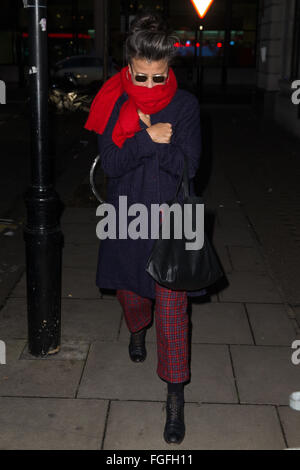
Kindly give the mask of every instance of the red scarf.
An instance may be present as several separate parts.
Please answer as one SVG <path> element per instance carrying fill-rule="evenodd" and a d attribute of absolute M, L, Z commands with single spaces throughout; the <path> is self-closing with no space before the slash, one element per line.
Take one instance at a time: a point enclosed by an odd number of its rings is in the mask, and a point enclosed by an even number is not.
<path fill-rule="evenodd" d="M 127 66 L 122 68 L 120 72 L 108 79 L 101 88 L 95 97 L 92 103 L 88 119 L 84 127 L 88 130 L 92 130 L 100 134 L 103 133 L 107 124 L 117 99 L 125 92 L 128 94 L 129 99 L 124 102 L 120 110 L 118 120 L 113 130 L 112 137 L 115 144 L 121 148 L 125 140 L 135 135 L 141 128 L 139 122 L 139 116 L 136 110 L 140 109 L 144 114 L 155 114 L 167 106 L 172 99 L 177 89 L 177 81 L 172 68 L 169 68 L 169 77 L 164 85 L 158 85 L 150 88 L 133 84 L 129 71 L 129 67 Z"/>

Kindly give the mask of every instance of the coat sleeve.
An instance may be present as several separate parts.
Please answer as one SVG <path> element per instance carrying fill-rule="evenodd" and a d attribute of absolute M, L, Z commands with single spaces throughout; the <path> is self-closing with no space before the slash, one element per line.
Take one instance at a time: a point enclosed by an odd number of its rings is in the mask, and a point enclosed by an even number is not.
<path fill-rule="evenodd" d="M 156 148 L 151 138 L 145 128 L 137 132 L 133 137 L 126 139 L 121 149 L 113 142 L 112 137 L 113 130 L 118 118 L 120 106 L 116 104 L 110 117 L 109 121 L 103 134 L 98 136 L 98 145 L 102 167 L 105 174 L 110 177 L 118 177 L 143 164 L 143 159 L 155 154 Z"/>
<path fill-rule="evenodd" d="M 190 180 L 194 177 L 199 167 L 202 148 L 200 113 L 199 103 L 196 97 L 192 96 L 182 111 L 172 135 L 171 142 L 168 144 L 155 143 L 159 156 L 159 164 L 161 169 L 176 177 L 182 174 L 184 161 L 184 154 L 186 154 L 188 158 L 188 166 Z"/>

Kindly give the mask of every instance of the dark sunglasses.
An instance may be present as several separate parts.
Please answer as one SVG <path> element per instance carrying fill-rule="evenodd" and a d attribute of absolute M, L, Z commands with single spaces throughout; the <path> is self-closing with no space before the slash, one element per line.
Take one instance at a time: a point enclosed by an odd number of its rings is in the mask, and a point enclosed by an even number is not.
<path fill-rule="evenodd" d="M 169 78 L 163 75 L 153 75 L 152 78 L 153 82 L 156 83 L 163 83 Z M 147 81 L 149 77 L 146 75 L 136 74 L 135 76 L 135 80 L 138 82 L 145 82 Z"/>
<path fill-rule="evenodd" d="M 168 74 L 167 76 L 159 74 L 151 76 L 154 83 L 164 83 L 168 78 Z M 139 82 L 145 82 L 149 79 L 148 75 L 142 74 L 135 74 L 134 76 L 136 81 Z M 130 65 L 132 72 L 133 72 L 132 66 Z"/>

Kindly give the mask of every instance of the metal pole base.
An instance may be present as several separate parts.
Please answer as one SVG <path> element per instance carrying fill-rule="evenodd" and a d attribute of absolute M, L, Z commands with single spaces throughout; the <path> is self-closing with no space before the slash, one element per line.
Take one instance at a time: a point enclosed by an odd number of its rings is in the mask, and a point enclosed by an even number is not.
<path fill-rule="evenodd" d="M 34 195 L 34 190 L 30 188 L 25 198 L 28 211 L 28 222 L 25 226 L 23 234 L 26 247 L 27 300 L 28 316 L 28 348 L 30 353 L 35 356 L 43 356 L 59 351 L 61 331 L 61 276 L 63 235 L 58 224 L 54 222 L 58 219 L 58 208 L 59 200 L 55 192 L 51 190 L 52 196 L 44 194 Z M 36 224 L 38 219 L 41 225 Z"/>

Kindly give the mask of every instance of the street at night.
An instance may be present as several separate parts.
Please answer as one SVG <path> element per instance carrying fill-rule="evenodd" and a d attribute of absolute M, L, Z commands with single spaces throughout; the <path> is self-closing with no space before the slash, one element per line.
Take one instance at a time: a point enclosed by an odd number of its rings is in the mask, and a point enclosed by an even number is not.
<path fill-rule="evenodd" d="M 133 461 L 116 461 L 124 455 L 141 456 L 147 464 L 160 462 L 142 451 L 161 451 L 182 456 L 181 464 L 189 465 L 195 450 L 273 450 L 300 449 L 300 401 L 294 391 L 300 393 L 300 366 L 297 353 L 300 343 L 300 91 L 300 0 L 276 2 L 256 0 L 203 2 L 208 10 L 195 11 L 201 2 L 146 1 L 140 8 L 140 2 L 96 0 L 90 2 L 29 0 L 13 2 L 19 18 L 15 21 L 8 1 L 6 19 L 0 20 L 2 43 L 0 47 L 0 78 L 5 84 L 6 96 L 0 107 L 1 173 L 0 196 L 0 450 L 106 450 L 102 462 L 135 465 Z M 159 294 L 158 284 L 142 283 L 138 262 L 128 240 L 118 246 L 114 240 L 99 240 L 96 233 L 100 203 L 91 186 L 91 167 L 97 155 L 101 155 L 93 181 L 103 200 L 114 205 L 118 195 L 127 195 L 129 202 L 161 203 L 172 199 L 183 163 L 182 145 L 194 166 L 199 142 L 190 117 L 183 137 L 179 134 L 188 105 L 175 116 L 170 115 L 181 96 L 200 111 L 201 150 L 193 181 L 195 196 L 204 198 L 205 229 L 224 273 L 215 283 L 203 284 L 204 295 L 186 295 L 161 285 L 164 295 Z M 123 46 L 132 20 L 149 7 L 168 21 L 176 37 L 173 67 L 176 83 L 173 100 L 151 112 L 146 107 L 138 109 L 140 131 L 116 126 L 111 138 L 112 121 L 109 116 L 101 129 L 102 110 L 92 125 L 94 96 L 107 85 L 124 79 L 127 62 Z M 153 97 L 170 84 L 164 75 L 163 59 L 143 62 L 141 56 L 133 54 L 127 91 L 132 108 L 141 97 L 133 90 L 148 85 L 152 71 Z M 183 397 L 179 384 L 184 382 L 184 428 L 178 411 L 181 401 L 171 410 L 168 396 Z M 147 323 L 145 344 L 135 343 L 137 359 L 133 356 L 134 335 Z M 122 95 L 118 107 L 133 120 L 133 114 Z M 143 320 L 149 301 L 154 300 L 151 321 Z M 47 7 L 49 36 L 36 12 L 44 18 Z M 72 65 L 63 62 L 81 60 L 80 70 L 70 72 Z M 85 57 L 95 61 L 86 73 L 82 71 Z M 110 104 L 112 90 L 108 100 L 102 102 L 103 116 Z M 92 67 L 101 74 L 87 82 Z M 172 122 L 172 135 L 160 123 Z M 188 340 L 183 330 L 183 317 L 188 323 Z M 178 312 L 185 301 L 187 307 L 181 318 Z M 159 198 L 153 189 L 158 178 Z M 164 296 L 169 296 L 167 306 L 162 307 Z M 159 168 L 158 173 L 151 173 L 150 168 Z"/>

